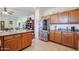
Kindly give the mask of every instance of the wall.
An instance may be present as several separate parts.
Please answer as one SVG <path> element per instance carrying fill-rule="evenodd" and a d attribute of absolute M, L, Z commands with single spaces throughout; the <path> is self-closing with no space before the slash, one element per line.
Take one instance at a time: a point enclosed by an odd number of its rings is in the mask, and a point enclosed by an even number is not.
<path fill-rule="evenodd" d="M 23 28 L 23 26 L 25 23 L 27 19 L 27 17 L 19 17 L 17 20 L 17 25 L 16 26 L 20 28 Z M 19 23 L 21 23 L 20 25 L 19 27 Z"/>
<path fill-rule="evenodd" d="M 16 19 L 14 17 L 6 16 L 4 17 L 3 15 L 1 18 L 0 16 L 0 21 L 5 21 L 5 28 L 12 28 L 16 27 Z M 9 21 L 13 21 L 13 24 L 11 25 L 10 26 Z"/>
<path fill-rule="evenodd" d="M 63 29 L 67 29 L 68 26 L 68 29 L 71 29 L 72 26 L 74 26 L 76 30 L 77 28 L 79 31 L 79 24 L 51 24 L 50 26 L 50 30 L 55 30 L 55 25 L 56 27 L 56 29 L 62 28 Z"/>

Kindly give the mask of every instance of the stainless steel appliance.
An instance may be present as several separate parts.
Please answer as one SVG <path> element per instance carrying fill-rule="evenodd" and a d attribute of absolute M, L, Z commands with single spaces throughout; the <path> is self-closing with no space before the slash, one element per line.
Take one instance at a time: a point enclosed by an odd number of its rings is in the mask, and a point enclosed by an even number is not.
<path fill-rule="evenodd" d="M 48 19 L 46 19 L 42 21 L 42 28 L 39 33 L 39 39 L 47 42 L 48 40 L 48 36 L 49 28 L 49 24 Z"/>

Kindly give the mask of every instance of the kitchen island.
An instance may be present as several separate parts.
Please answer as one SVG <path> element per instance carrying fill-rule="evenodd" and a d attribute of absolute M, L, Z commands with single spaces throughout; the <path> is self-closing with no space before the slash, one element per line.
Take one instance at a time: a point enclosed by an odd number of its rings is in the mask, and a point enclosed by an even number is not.
<path fill-rule="evenodd" d="M 16 51 L 21 50 L 31 45 L 32 44 L 33 34 L 32 36 L 33 30 L 15 30 L 13 31 L 8 31 L 0 32 L 0 50 L 3 51 Z"/>

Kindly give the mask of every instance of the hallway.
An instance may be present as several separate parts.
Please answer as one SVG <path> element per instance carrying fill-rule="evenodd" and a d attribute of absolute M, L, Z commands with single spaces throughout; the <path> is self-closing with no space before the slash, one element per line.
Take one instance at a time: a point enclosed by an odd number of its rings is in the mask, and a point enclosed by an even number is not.
<path fill-rule="evenodd" d="M 76 50 L 65 46 L 54 43 L 50 42 L 45 42 L 38 39 L 33 39 L 33 42 L 31 46 L 23 50 L 24 51 L 74 51 Z"/>

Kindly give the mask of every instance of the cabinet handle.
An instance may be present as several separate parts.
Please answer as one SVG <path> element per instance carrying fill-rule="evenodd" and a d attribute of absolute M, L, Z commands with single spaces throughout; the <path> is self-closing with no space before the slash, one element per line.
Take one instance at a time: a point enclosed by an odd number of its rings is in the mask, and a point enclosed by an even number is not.
<path fill-rule="evenodd" d="M 1 39 L 0 41 L 0 47 L 1 45 Z"/>

